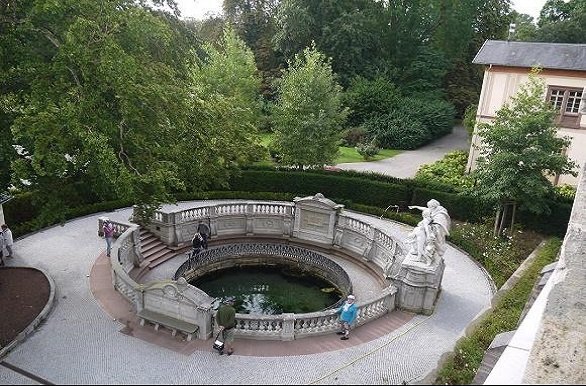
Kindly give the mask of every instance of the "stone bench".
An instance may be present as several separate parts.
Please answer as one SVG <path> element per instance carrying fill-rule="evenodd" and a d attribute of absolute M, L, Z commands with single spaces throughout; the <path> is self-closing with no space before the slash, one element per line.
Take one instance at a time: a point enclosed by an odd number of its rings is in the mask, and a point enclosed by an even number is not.
<path fill-rule="evenodd" d="M 144 309 L 137 314 L 140 319 L 140 325 L 144 326 L 146 321 L 153 323 L 155 326 L 155 330 L 158 331 L 160 325 L 170 328 L 174 337 L 178 330 L 184 332 L 187 336 L 187 341 L 191 341 L 193 334 L 196 334 L 199 329 L 197 325 L 174 318 L 154 311 Z"/>

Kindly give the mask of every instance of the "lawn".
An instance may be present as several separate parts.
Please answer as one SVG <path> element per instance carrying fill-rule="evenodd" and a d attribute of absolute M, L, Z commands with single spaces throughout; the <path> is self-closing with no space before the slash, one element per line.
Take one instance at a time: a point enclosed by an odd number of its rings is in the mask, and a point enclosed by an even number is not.
<path fill-rule="evenodd" d="M 340 146 L 338 156 L 332 164 L 361 162 L 365 162 L 362 156 L 352 147 L 346 147 Z M 401 150 L 385 149 L 381 149 L 380 153 L 367 161 L 376 161 L 392 157 L 402 152 Z M 261 145 L 268 149 L 268 147 L 272 137 L 272 133 L 260 133 Z M 268 150 L 267 153 L 267 157 L 264 159 L 255 163 L 257 165 L 269 166 L 274 164 L 268 155 Z"/>

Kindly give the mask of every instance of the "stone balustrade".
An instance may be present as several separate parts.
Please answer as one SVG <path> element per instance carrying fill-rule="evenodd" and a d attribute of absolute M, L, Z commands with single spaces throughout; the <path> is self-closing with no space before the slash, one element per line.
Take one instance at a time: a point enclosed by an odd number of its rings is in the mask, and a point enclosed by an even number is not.
<path fill-rule="evenodd" d="M 362 264 L 366 263 L 378 269 L 378 273 L 392 282 L 379 295 L 359 304 L 358 324 L 364 324 L 383 315 L 396 307 L 411 311 L 427 314 L 432 313 L 439 291 L 444 268 L 443 259 L 435 266 L 427 266 L 405 259 L 405 248 L 401 240 L 397 240 L 384 229 L 360 219 L 352 213 L 343 211 L 343 207 L 319 194 L 315 196 L 295 199 L 293 203 L 281 202 L 241 201 L 214 203 L 205 206 L 177 211 L 157 211 L 148 229 L 166 243 L 173 246 L 181 246 L 188 243 L 201 223 L 207 225 L 211 232 L 211 240 L 227 240 L 240 237 L 259 237 L 273 241 L 282 248 L 278 240 L 290 240 L 302 245 L 317 246 L 345 256 Z M 237 335 L 262 339 L 288 340 L 311 335 L 330 333 L 337 328 L 337 317 L 334 310 L 306 314 L 287 314 L 268 316 L 238 314 Z M 137 226 L 131 225 L 122 233 L 115 244 L 112 262 L 114 287 L 139 309 L 142 288 L 128 276 L 128 271 L 142 262 Z M 174 279 L 184 276 L 188 279 L 207 266 L 211 267 L 230 259 L 212 254 L 214 248 L 200 253 L 198 266 L 183 266 L 178 270 Z M 275 247 L 265 246 L 259 239 L 259 243 L 251 244 L 246 248 L 263 248 L 267 251 Z M 290 250 L 282 249 L 278 252 L 283 259 L 295 255 Z M 319 260 L 302 253 L 294 258 L 315 262 Z M 242 244 L 227 245 L 224 251 L 242 249 Z M 116 224 L 122 232 L 126 224 Z M 209 335 L 206 331 L 199 337 L 205 339 Z M 333 272 L 323 267 L 323 272 Z M 268 252 L 261 256 L 272 255 Z M 165 298 L 165 302 L 174 300 Z"/>

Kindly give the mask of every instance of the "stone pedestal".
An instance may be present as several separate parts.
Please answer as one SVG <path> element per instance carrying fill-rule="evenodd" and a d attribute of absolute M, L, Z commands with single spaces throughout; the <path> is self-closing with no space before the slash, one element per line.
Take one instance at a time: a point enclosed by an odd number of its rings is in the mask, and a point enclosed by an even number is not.
<path fill-rule="evenodd" d="M 400 270 L 393 278 L 393 282 L 398 287 L 397 303 L 397 307 L 407 311 L 429 315 L 433 312 L 438 295 L 439 295 L 445 264 L 443 259 L 439 259 L 439 263 L 428 265 L 422 262 L 405 259 L 401 264 Z"/>

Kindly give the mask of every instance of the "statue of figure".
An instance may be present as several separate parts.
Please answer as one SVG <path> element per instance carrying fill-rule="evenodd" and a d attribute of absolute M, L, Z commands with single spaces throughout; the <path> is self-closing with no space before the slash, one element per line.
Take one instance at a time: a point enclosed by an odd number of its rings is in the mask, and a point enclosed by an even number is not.
<path fill-rule="evenodd" d="M 432 199 L 427 203 L 427 207 L 413 206 L 409 206 L 409 209 L 418 209 L 423 211 L 429 210 L 429 215 L 430 221 L 428 225 L 431 230 L 431 236 L 427 240 L 433 243 L 433 247 L 428 249 L 432 253 L 431 259 L 436 252 L 440 258 L 445 253 L 446 247 L 446 238 L 449 234 L 449 230 L 451 225 L 451 219 L 446 209 L 435 199 Z M 425 221 L 425 213 L 423 215 Z"/>
<path fill-rule="evenodd" d="M 416 256 L 416 260 L 430 264 L 433 260 L 435 235 L 431 226 L 432 222 L 431 214 L 431 210 L 425 207 L 422 211 L 422 216 L 423 218 L 413 230 L 413 231 L 408 234 L 407 239 L 407 243 L 411 244 L 411 248 L 408 254 Z"/>

